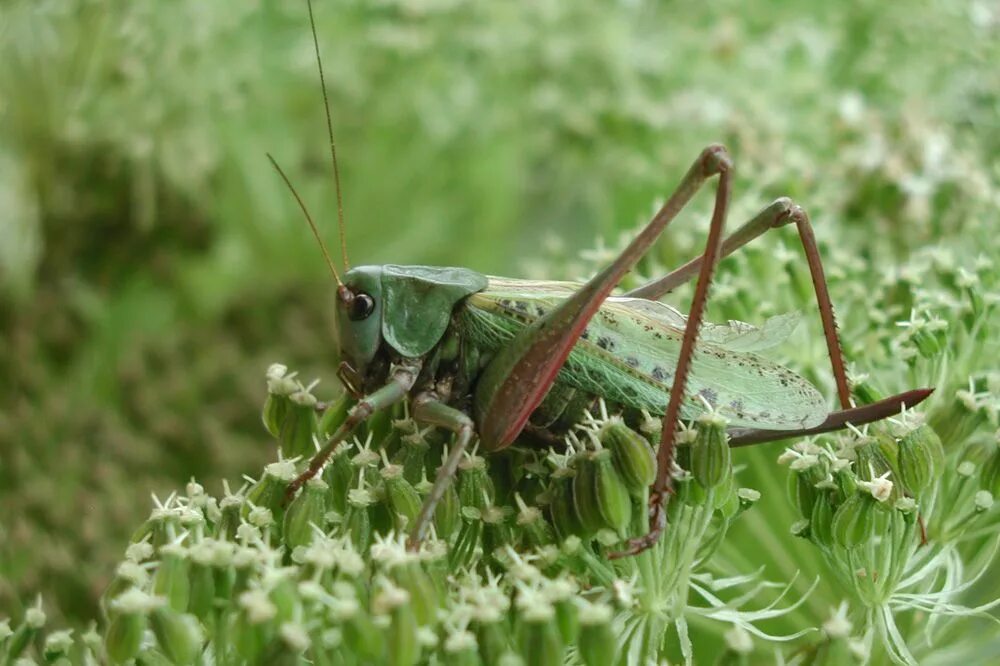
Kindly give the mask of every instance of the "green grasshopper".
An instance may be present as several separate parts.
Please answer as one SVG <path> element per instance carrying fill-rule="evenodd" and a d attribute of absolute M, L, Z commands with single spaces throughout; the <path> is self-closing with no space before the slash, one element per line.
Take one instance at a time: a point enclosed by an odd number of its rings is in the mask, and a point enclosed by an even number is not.
<path fill-rule="evenodd" d="M 734 163 L 721 145 L 704 148 L 662 208 L 610 265 L 583 284 L 490 277 L 465 268 L 390 265 L 349 267 L 343 237 L 343 212 L 336 152 L 319 48 L 311 6 L 309 11 L 331 146 L 345 274 L 341 278 L 306 207 L 277 163 L 271 161 L 293 193 L 321 247 L 337 285 L 336 317 L 341 363 L 337 374 L 358 402 L 288 490 L 289 498 L 321 469 L 339 443 L 371 415 L 409 398 L 414 420 L 453 431 L 455 440 L 410 531 L 409 545 L 416 548 L 469 443 L 478 435 L 480 450 L 490 453 L 508 448 L 526 431 L 549 440 L 559 439 L 600 398 L 614 409 L 646 410 L 662 417 L 662 433 L 657 455 L 657 474 L 649 495 L 649 530 L 612 557 L 634 554 L 653 546 L 665 528 L 676 436 L 679 426 L 711 407 L 727 416 L 731 447 L 808 435 L 879 420 L 924 401 L 932 389 L 913 390 L 861 407 L 853 407 L 834 315 L 809 218 L 803 209 L 781 198 L 723 240 Z M 713 272 L 720 259 L 767 231 L 794 222 L 803 245 L 822 320 L 841 410 L 829 414 L 821 394 L 806 380 L 755 352 L 779 341 L 786 322 L 775 320 L 763 328 L 704 325 L 703 319 Z M 708 238 L 703 254 L 662 278 L 617 297 L 611 292 L 706 181 L 718 177 L 718 182 Z M 698 275 L 690 312 L 685 316 L 656 299 Z"/>

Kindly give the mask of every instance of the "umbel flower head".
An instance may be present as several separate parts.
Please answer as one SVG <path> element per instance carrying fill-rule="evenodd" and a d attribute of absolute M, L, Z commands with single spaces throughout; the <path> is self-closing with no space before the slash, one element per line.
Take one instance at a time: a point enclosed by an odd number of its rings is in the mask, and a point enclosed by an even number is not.
<path fill-rule="evenodd" d="M 657 545 L 639 556 L 610 562 L 605 555 L 645 529 L 646 489 L 656 463 L 648 437 L 600 404 L 597 413 L 567 438 L 565 450 L 515 449 L 500 457 L 466 453 L 427 539 L 417 550 L 407 549 L 405 534 L 451 441 L 436 431 L 419 430 L 403 411 L 363 428 L 289 504 L 283 494 L 303 462 L 282 456 L 237 491 L 215 498 L 193 480 L 184 493 L 157 500 L 148 521 L 136 532 L 104 601 L 106 620 L 103 643 L 54 632 L 43 641 L 48 655 L 71 655 L 76 641 L 90 657 L 124 664 L 132 659 L 190 663 L 210 653 L 217 663 L 268 663 L 302 660 L 352 664 L 485 663 L 645 663 L 649 659 L 696 661 L 692 625 L 714 627 L 722 663 L 740 663 L 752 652 L 795 641 L 799 653 L 838 655 L 837 659 L 862 660 L 882 649 L 899 662 L 916 662 L 895 619 L 898 613 L 916 609 L 940 621 L 987 612 L 992 604 L 968 607 L 958 601 L 987 568 L 966 572 L 960 544 L 996 524 L 992 490 L 997 443 L 945 457 L 939 438 L 921 415 L 906 411 L 885 424 L 791 445 L 778 459 L 789 468 L 789 495 L 802 520 L 792 529 L 819 550 L 846 598 L 820 627 L 803 626 L 784 633 L 764 631 L 761 622 L 795 617 L 820 581 L 800 588 L 794 572 L 786 582 L 766 581 L 758 569 L 728 573 L 712 565 L 731 528 L 762 498 L 758 490 L 738 486 L 722 417 L 711 412 L 680 434 L 667 532 Z M 0 624 L 0 643 L 9 654 L 24 650 L 46 621 L 37 606 L 16 630 Z M 309 401 L 318 414 L 310 439 L 321 439 L 336 423 Z M 270 369 L 269 386 L 286 392 L 287 371 Z M 325 408 L 346 414 L 337 402 Z"/>

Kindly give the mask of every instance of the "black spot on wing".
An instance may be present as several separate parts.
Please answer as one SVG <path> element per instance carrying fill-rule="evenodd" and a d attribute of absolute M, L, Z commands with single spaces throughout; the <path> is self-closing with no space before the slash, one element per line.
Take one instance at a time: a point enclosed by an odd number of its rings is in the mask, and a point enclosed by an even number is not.
<path fill-rule="evenodd" d="M 708 388 L 703 388 L 696 394 L 703 398 L 711 407 L 715 407 L 718 399 L 718 395 L 714 389 Z"/>
<path fill-rule="evenodd" d="M 654 366 L 650 374 L 653 379 L 658 382 L 664 382 L 669 379 L 672 375 L 672 373 L 659 366 Z"/>

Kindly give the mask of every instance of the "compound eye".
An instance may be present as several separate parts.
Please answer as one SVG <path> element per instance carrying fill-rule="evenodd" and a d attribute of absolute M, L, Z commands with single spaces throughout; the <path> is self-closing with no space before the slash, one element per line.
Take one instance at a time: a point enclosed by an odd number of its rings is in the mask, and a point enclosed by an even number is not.
<path fill-rule="evenodd" d="M 362 292 L 355 294 L 349 306 L 348 316 L 351 321 L 360 321 L 369 317 L 374 310 L 375 306 L 374 298 Z"/>

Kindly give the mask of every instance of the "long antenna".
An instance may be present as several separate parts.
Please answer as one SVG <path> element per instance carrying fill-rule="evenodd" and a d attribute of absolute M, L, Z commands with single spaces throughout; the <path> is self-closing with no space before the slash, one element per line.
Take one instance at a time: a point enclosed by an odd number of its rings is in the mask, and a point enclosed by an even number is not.
<path fill-rule="evenodd" d="M 349 270 L 349 264 L 346 247 L 343 201 L 336 150 L 334 140 L 331 115 L 316 28 L 311 0 L 307 0 L 310 22 L 324 105 L 333 167 L 333 171 L 337 200 L 339 234 L 344 270 Z"/>
<path fill-rule="evenodd" d="M 319 244 L 328 266 L 337 284 L 342 287 L 344 286 L 331 258 L 326 245 L 321 236 L 318 229 L 299 194 L 297 192 L 289 179 L 270 153 L 266 153 L 268 158 L 291 192 L 301 209 L 311 229 L 314 236 Z"/>

